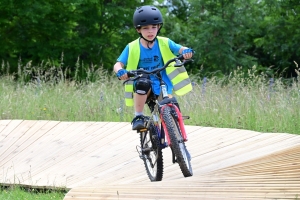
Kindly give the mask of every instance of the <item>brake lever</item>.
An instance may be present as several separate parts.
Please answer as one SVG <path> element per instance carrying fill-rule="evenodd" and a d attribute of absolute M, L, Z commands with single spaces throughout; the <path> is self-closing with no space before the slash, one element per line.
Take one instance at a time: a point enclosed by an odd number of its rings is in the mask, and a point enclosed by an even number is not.
<path fill-rule="evenodd" d="M 189 59 L 187 59 L 182 61 L 178 59 L 176 59 L 175 62 L 174 67 L 180 67 L 184 65 L 184 64 L 189 62 L 193 62 L 195 60 Z"/>
<path fill-rule="evenodd" d="M 184 64 L 180 59 L 176 59 L 175 62 L 174 67 L 180 67 Z"/>

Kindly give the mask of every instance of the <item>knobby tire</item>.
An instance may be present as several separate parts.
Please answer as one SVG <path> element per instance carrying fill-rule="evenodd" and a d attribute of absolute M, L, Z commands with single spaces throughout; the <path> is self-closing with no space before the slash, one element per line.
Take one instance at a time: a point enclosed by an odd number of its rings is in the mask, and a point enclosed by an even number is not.
<path fill-rule="evenodd" d="M 153 150 L 146 153 L 142 153 L 142 157 L 146 170 L 148 176 L 151 181 L 161 181 L 163 177 L 163 159 L 162 150 L 159 144 L 159 141 L 157 137 L 155 126 L 154 124 L 150 124 L 150 126 L 149 130 L 145 133 L 140 133 L 140 137 L 141 147 L 143 149 L 149 148 Z M 146 138 L 144 141 L 144 134 L 146 134 Z"/>
<path fill-rule="evenodd" d="M 184 177 L 188 177 L 193 175 L 192 167 L 191 164 L 190 160 L 190 156 L 187 150 L 181 134 L 180 128 L 179 124 L 177 120 L 172 114 L 171 108 L 168 106 L 166 106 L 163 111 L 162 116 L 167 128 L 171 142 L 171 147 L 176 157 L 176 161 L 177 161 L 184 176 Z"/>

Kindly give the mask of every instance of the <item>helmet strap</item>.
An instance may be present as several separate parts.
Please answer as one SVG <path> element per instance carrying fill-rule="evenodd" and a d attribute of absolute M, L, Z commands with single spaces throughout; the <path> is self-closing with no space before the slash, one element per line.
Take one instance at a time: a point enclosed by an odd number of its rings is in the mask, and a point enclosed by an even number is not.
<path fill-rule="evenodd" d="M 151 47 L 148 45 L 151 44 L 155 41 L 156 37 L 155 35 L 155 37 L 152 41 L 148 40 L 147 39 L 143 37 L 141 33 L 139 33 L 140 37 L 144 39 L 146 42 L 147 40 L 147 46 L 151 51 Z"/>
<path fill-rule="evenodd" d="M 148 40 L 147 39 L 143 37 L 141 33 L 139 33 L 140 37 L 144 39 L 146 42 L 147 40 L 147 46 L 151 51 L 151 47 L 150 49 L 149 44 L 152 44 L 156 39 L 158 34 L 159 34 L 162 27 L 162 24 L 161 24 L 159 29 L 155 37 L 152 41 Z"/>

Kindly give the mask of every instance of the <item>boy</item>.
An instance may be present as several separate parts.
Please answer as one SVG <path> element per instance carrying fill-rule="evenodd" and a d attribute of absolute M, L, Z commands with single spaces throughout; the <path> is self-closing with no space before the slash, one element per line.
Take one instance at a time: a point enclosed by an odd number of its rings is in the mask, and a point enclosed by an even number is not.
<path fill-rule="evenodd" d="M 163 24 L 163 20 L 161 12 L 155 6 L 143 6 L 136 9 L 133 16 L 133 24 L 140 37 L 127 45 L 117 60 L 116 64 L 114 66 L 114 71 L 120 80 L 128 80 L 127 70 L 133 70 L 141 68 L 145 70 L 151 70 L 162 67 L 167 61 L 175 57 L 175 54 L 183 54 L 184 59 L 190 59 L 193 55 L 193 50 L 178 44 L 167 38 L 157 36 Z M 133 84 L 133 91 L 125 91 L 126 106 L 130 106 L 134 105 L 135 112 L 135 116 L 132 122 L 132 130 L 138 130 L 144 128 L 144 123 L 143 110 L 148 96 L 152 91 L 155 95 L 159 95 L 160 91 L 159 80 L 155 77 L 150 75 L 150 76 L 141 78 Z M 162 78 L 166 84 L 168 93 L 171 98 L 172 90 L 174 90 L 177 95 L 182 95 L 192 90 L 191 82 L 184 68 L 177 72 L 178 68 L 172 71 L 172 76 L 166 70 L 162 71 Z M 174 88 L 173 81 L 177 77 L 176 82 L 181 81 Z M 174 74 L 180 74 L 177 76 L 173 78 Z M 123 69 L 125 65 L 127 69 Z M 131 94 L 134 92 L 133 97 Z"/>

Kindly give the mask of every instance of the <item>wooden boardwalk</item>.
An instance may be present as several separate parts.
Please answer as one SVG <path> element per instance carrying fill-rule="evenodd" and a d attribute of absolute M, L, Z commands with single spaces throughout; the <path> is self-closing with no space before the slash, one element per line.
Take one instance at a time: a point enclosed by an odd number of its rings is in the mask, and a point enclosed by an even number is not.
<path fill-rule="evenodd" d="M 192 156 L 192 163 L 194 176 L 187 178 L 183 177 L 178 165 L 171 162 L 171 152 L 169 148 L 163 150 L 164 160 L 164 177 L 162 182 L 149 182 L 142 160 L 140 160 L 136 151 L 136 145 L 139 145 L 139 136 L 136 132 L 132 131 L 129 123 L 97 122 L 70 122 L 48 121 L 0 120 L 0 183 L 30 185 L 36 187 L 65 187 L 70 189 L 63 200 L 114 199 L 118 200 L 141 199 L 232 199 L 236 200 L 253 199 L 300 199 L 300 135 L 264 133 L 244 130 L 194 126 L 186 126 L 189 140 L 186 144 Z"/>

